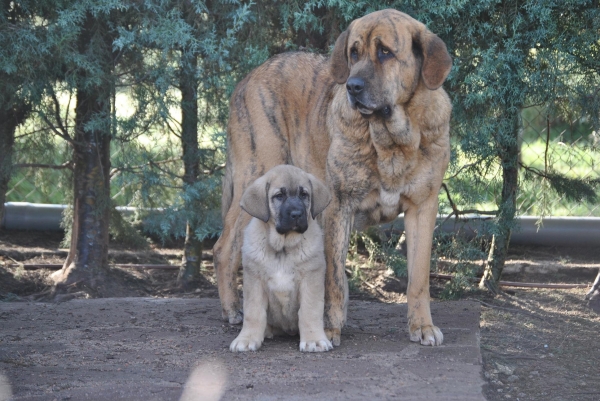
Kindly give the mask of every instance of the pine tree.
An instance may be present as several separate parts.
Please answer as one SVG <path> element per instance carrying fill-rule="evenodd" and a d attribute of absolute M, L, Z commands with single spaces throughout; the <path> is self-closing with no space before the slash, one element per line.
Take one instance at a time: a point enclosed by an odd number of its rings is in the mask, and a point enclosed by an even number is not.
<path fill-rule="evenodd" d="M 119 55 L 113 51 L 113 43 L 117 34 L 115 23 L 122 12 L 122 7 L 96 2 L 75 2 L 66 5 L 55 22 L 57 29 L 69 29 L 71 42 L 63 60 L 66 76 L 60 78 L 70 86 L 68 90 L 76 92 L 76 100 L 73 132 L 64 132 L 65 137 L 72 146 L 73 156 L 73 219 L 69 254 L 62 269 L 52 275 L 58 290 L 71 285 L 88 289 L 95 293 L 107 293 L 108 252 L 110 203 L 110 182 L 111 104 L 112 94 L 115 89 L 114 69 Z"/>
<path fill-rule="evenodd" d="M 0 141 L 0 222 L 3 218 L 5 198 L 12 172 L 15 132 L 18 126 L 22 124 L 30 114 L 34 100 L 29 92 L 28 84 L 40 76 L 39 71 L 34 71 L 30 68 L 36 57 L 49 57 L 40 41 L 40 30 L 33 25 L 30 17 L 35 10 L 31 8 L 34 4 L 23 4 L 5 1 L 0 6 Z"/>

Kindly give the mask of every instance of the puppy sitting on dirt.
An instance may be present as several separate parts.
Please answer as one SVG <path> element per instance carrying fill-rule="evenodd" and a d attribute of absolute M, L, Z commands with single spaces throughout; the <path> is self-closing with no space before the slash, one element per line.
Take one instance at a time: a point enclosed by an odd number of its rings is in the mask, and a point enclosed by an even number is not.
<path fill-rule="evenodd" d="M 265 337 L 269 338 L 278 333 L 300 334 L 300 351 L 319 353 L 333 348 L 324 331 L 324 286 L 326 266 L 322 231 L 315 218 L 324 210 L 331 200 L 330 192 L 320 180 L 298 168 L 288 165 L 280 165 L 270 170 L 247 187 L 242 196 L 240 204 L 242 209 L 254 217 L 245 229 L 242 249 L 244 310 L 243 329 L 230 346 L 232 352 L 259 350 Z"/>

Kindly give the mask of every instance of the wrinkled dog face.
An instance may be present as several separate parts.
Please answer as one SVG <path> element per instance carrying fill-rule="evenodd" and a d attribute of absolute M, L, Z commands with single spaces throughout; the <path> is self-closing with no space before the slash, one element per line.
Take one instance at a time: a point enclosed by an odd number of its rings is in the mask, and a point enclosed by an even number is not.
<path fill-rule="evenodd" d="M 288 165 L 280 165 L 272 169 L 248 186 L 243 195 L 240 204 L 242 208 L 251 215 L 265 222 L 271 222 L 279 234 L 284 235 L 291 232 L 303 233 L 308 229 L 309 218 L 313 219 L 325 209 L 331 198 L 329 191 L 320 180 L 298 168 Z"/>
<path fill-rule="evenodd" d="M 394 10 L 382 10 L 368 15 L 353 22 L 346 31 L 341 34 L 336 43 L 332 57 L 331 71 L 337 83 L 346 84 L 348 100 L 351 107 L 357 110 L 366 118 L 373 116 L 388 120 L 398 110 L 397 106 L 402 105 L 409 101 L 414 93 L 421 78 L 428 89 L 434 90 L 440 87 L 450 70 L 452 62 L 445 45 L 437 36 L 429 31 L 424 25 L 405 14 Z"/>
<path fill-rule="evenodd" d="M 310 209 L 310 192 L 309 183 L 291 182 L 278 182 L 279 180 L 273 180 L 275 181 L 269 189 L 269 203 L 270 211 L 275 223 L 275 228 L 279 234 L 286 234 L 291 231 L 300 233 L 304 233 L 308 227 L 308 221 L 307 216 Z"/>

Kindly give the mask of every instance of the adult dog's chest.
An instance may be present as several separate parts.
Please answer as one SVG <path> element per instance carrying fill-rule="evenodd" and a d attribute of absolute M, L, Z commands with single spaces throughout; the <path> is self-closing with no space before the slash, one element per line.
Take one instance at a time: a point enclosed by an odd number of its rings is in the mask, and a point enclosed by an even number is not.
<path fill-rule="evenodd" d="M 328 160 L 328 173 L 334 184 L 334 191 L 353 209 L 356 216 L 355 228 L 359 229 L 365 226 L 390 221 L 403 211 L 407 203 L 419 203 L 439 189 L 440 174 L 436 158 L 440 152 L 439 147 L 422 141 L 419 132 L 413 131 L 406 133 L 407 139 L 405 144 L 399 145 L 393 142 L 375 143 L 374 136 L 367 128 L 363 134 L 354 137 L 342 136 L 333 139 Z"/>
<path fill-rule="evenodd" d="M 419 204 L 433 192 L 438 190 L 434 186 L 437 179 L 431 176 L 434 171 L 432 163 L 424 158 L 420 148 L 412 150 L 396 150 L 392 152 L 384 159 L 378 157 L 376 167 L 368 166 L 368 173 L 370 177 L 362 192 L 358 197 L 360 201 L 357 205 L 355 210 L 357 228 L 360 229 L 361 224 L 366 226 L 390 221 L 394 219 L 412 203 Z"/>

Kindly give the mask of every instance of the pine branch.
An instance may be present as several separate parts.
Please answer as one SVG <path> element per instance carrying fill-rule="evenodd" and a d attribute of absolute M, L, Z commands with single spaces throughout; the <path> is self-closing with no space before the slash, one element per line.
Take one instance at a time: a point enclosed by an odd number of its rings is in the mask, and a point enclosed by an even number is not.
<path fill-rule="evenodd" d="M 568 199 L 572 201 L 579 201 L 584 200 L 593 203 L 597 201 L 596 187 L 600 185 L 600 178 L 592 179 L 578 179 L 570 178 L 560 174 L 551 171 L 547 172 L 542 171 L 533 167 L 527 166 L 520 162 L 519 165 L 528 173 L 547 179 L 553 189 L 559 194 L 563 195 Z"/>

